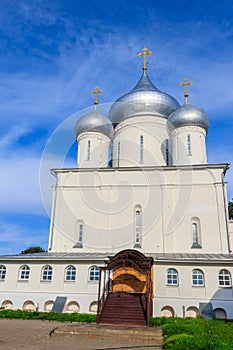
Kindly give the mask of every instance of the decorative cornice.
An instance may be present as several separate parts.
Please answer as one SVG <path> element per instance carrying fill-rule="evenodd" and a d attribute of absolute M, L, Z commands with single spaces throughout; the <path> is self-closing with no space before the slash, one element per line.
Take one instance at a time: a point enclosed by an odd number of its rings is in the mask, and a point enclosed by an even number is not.
<path fill-rule="evenodd" d="M 203 134 L 205 137 L 206 135 L 206 130 L 204 128 L 197 126 L 182 126 L 184 127 L 180 127 L 173 130 L 172 131 L 170 135 L 172 136 L 176 136 L 182 133 L 187 132 L 197 132 Z"/>
<path fill-rule="evenodd" d="M 89 138 L 97 138 L 99 140 L 104 141 L 104 140 L 109 142 L 110 140 L 110 138 L 105 135 L 98 132 L 93 132 L 94 131 L 90 132 L 84 132 L 80 134 L 77 138 L 77 142 L 78 142 L 84 139 Z"/>

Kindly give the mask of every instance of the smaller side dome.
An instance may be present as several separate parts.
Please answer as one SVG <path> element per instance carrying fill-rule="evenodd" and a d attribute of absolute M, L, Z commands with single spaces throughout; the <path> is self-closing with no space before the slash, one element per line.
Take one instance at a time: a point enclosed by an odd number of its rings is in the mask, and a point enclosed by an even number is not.
<path fill-rule="evenodd" d="M 176 128 L 184 126 L 198 126 L 203 128 L 207 131 L 208 131 L 209 123 L 208 117 L 206 113 L 202 110 L 196 107 L 189 104 L 190 103 L 185 103 L 183 106 L 177 109 L 171 113 L 168 119 L 168 120 L 173 127 Z"/>
<path fill-rule="evenodd" d="M 98 132 L 110 138 L 111 139 L 113 135 L 114 131 L 114 130 L 113 126 L 111 122 L 107 117 L 100 113 L 95 109 L 93 111 L 81 117 L 77 122 L 75 126 L 75 131 L 76 137 L 77 137 L 84 132 Z"/>

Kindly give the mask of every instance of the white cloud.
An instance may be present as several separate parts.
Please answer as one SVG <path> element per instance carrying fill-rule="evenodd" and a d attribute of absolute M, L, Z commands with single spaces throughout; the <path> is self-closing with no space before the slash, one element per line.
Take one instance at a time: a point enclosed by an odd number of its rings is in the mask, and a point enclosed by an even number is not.
<path fill-rule="evenodd" d="M 39 228 L 34 229 L 27 227 L 24 225 L 17 225 L 4 222 L 1 221 L 0 224 L 1 229 L 0 230 L 0 255 L 3 255 L 15 253 L 19 253 L 30 246 L 41 246 L 45 249 L 47 248 L 48 232 L 47 230 L 42 230 Z"/>

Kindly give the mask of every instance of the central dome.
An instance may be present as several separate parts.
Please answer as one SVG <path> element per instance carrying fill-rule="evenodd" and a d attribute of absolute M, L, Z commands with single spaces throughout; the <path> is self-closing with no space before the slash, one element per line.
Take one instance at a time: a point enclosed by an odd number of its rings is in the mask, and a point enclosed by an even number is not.
<path fill-rule="evenodd" d="M 145 72 L 144 71 L 141 78 L 133 90 L 119 98 L 111 107 L 109 113 L 109 118 L 113 124 L 117 124 L 123 121 L 128 118 L 136 116 L 147 115 L 159 116 L 167 119 L 169 115 L 176 109 L 180 107 L 179 103 L 175 99 L 169 95 L 157 89 L 153 84 Z"/>

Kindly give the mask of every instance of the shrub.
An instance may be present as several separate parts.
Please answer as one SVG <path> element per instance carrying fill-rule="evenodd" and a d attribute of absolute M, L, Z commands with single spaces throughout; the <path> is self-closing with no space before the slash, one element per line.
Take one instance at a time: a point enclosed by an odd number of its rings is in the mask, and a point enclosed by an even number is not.
<path fill-rule="evenodd" d="M 31 311 L 13 310 L 9 310 L 5 309 L 1 310 L 0 311 L 0 318 L 10 318 L 29 319 L 50 320 L 54 320 L 62 322 L 80 322 L 89 323 L 96 322 L 96 316 L 94 315 L 85 314 L 73 313 L 67 314 L 63 313 L 45 312 Z"/>

